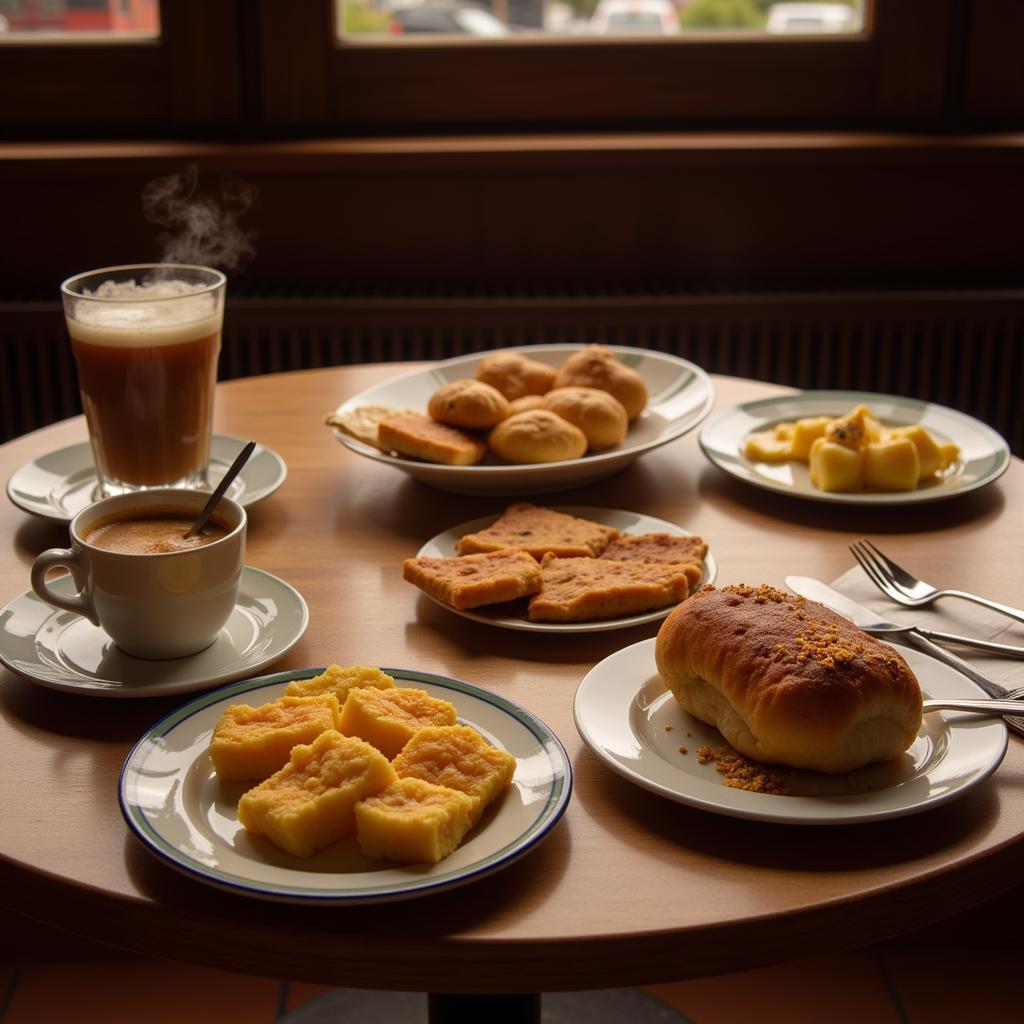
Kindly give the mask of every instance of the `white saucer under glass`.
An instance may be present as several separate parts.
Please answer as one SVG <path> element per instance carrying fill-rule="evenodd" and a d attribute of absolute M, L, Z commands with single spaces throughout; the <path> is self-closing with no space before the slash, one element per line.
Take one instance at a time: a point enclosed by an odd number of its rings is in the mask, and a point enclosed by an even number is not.
<path fill-rule="evenodd" d="M 67 523 L 80 511 L 99 498 L 97 477 L 90 444 L 83 442 L 44 455 L 20 467 L 7 482 L 7 495 L 13 503 L 28 513 L 48 519 Z M 227 496 L 247 507 L 267 498 L 279 488 L 286 478 L 287 470 L 283 459 L 271 449 L 258 445 L 227 492 Z M 211 489 L 218 484 L 237 455 L 247 442 L 234 437 L 214 435 L 211 446 L 211 459 L 208 476 Z"/>

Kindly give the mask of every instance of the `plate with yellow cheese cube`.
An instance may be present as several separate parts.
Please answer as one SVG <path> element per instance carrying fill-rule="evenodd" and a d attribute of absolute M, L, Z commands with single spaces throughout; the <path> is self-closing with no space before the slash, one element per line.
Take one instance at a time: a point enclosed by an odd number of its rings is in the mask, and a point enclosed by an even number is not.
<path fill-rule="evenodd" d="M 707 422 L 698 439 L 705 455 L 718 467 L 733 476 L 758 487 L 804 499 L 850 505 L 901 505 L 938 501 L 966 493 L 995 482 L 1009 466 L 1010 454 L 1006 441 L 984 422 L 951 408 L 901 396 L 851 391 L 806 391 L 746 403 L 719 412 Z"/>
<path fill-rule="evenodd" d="M 159 859 L 196 880 L 230 891 L 277 902 L 329 905 L 364 904 L 407 899 L 457 887 L 486 876 L 519 859 L 550 833 L 566 808 L 573 787 L 570 762 L 558 738 L 527 709 L 473 684 L 425 672 L 360 665 L 332 665 L 244 680 L 207 693 L 165 717 L 138 742 L 126 760 L 120 780 L 120 808 L 131 830 Z"/>

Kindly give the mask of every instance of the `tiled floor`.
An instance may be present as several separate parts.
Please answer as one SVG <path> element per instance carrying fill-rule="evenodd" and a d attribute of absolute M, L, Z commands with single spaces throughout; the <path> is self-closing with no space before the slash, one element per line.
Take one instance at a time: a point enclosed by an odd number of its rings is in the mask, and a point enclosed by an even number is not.
<path fill-rule="evenodd" d="M 1019 984 L 1013 979 L 1021 957 L 1015 949 L 948 945 L 890 945 L 709 979 L 657 986 L 647 990 L 677 1009 L 694 1024 L 952 1024 L 970 1020 L 994 1024 L 1021 1021 Z M 74 962 L 44 961 L 0 965 L 0 1024 L 183 1024 L 269 1024 L 324 993 L 325 989 L 141 959 L 89 959 Z"/>

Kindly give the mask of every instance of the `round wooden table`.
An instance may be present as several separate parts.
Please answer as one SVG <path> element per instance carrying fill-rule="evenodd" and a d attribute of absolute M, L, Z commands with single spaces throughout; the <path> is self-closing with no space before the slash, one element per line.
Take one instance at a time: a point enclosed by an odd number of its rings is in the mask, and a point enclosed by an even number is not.
<path fill-rule="evenodd" d="M 422 899 L 378 906 L 317 908 L 273 904 L 227 894 L 181 876 L 152 857 L 124 826 L 116 798 L 121 761 L 137 738 L 183 699 L 104 700 L 50 691 L 5 671 L 0 676 L 0 740 L 4 769 L 0 800 L 0 902 L 44 922 L 149 955 L 260 975 L 357 987 L 447 993 L 526 993 L 625 986 L 709 975 L 866 944 L 952 915 L 1014 886 L 1024 843 L 1024 746 L 1015 736 L 996 775 L 960 799 L 922 815 L 853 827 L 802 828 L 719 817 L 661 799 L 612 774 L 582 743 L 572 720 L 576 685 L 595 663 L 622 647 L 655 634 L 656 626 L 566 638 L 516 633 L 467 621 L 438 607 L 402 580 L 401 563 L 429 537 L 464 520 L 502 510 L 505 498 L 464 498 L 433 490 L 339 445 L 323 423 L 324 414 L 349 396 L 408 367 L 375 365 L 250 378 L 218 386 L 216 431 L 258 440 L 285 457 L 289 476 L 278 493 L 250 510 L 248 563 L 292 582 L 308 600 L 312 617 L 305 637 L 273 671 L 338 662 L 412 667 L 471 681 L 520 702 L 549 724 L 568 749 L 576 784 L 568 811 L 549 837 L 515 865 L 473 885 Z M 958 499 L 909 509 L 850 509 L 782 498 L 735 482 L 703 459 L 694 433 L 650 453 L 616 476 L 556 497 L 557 503 L 629 508 L 673 521 L 706 538 L 720 562 L 719 583 L 782 583 L 790 572 L 830 581 L 852 565 L 846 544 L 864 534 L 884 540 L 912 567 L 1008 603 L 1019 602 L 1018 554 L 1024 546 L 1024 468 L 1017 459 L 999 483 Z M 0 604 L 27 590 L 30 563 L 43 548 L 66 543 L 66 529 L 3 504 L 0 517 L 7 540 L 0 551 Z M 39 431 L 0 448 L 0 472 L 4 479 L 27 460 L 86 437 L 77 418 Z M 718 408 L 782 391 L 776 386 L 716 376 Z"/>

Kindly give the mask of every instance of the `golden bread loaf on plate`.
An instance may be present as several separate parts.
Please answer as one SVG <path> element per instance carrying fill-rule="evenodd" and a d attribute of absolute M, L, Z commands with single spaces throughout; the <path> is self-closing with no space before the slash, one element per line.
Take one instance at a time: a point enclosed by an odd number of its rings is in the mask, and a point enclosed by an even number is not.
<path fill-rule="evenodd" d="M 916 678 L 901 655 L 822 605 L 764 586 L 740 586 L 702 589 L 677 607 L 662 624 L 656 643 L 656 665 L 663 680 L 685 711 L 716 727 L 737 751 L 756 760 L 831 773 L 845 773 L 873 761 L 895 758 L 911 745 L 922 723 L 922 695 Z"/>

